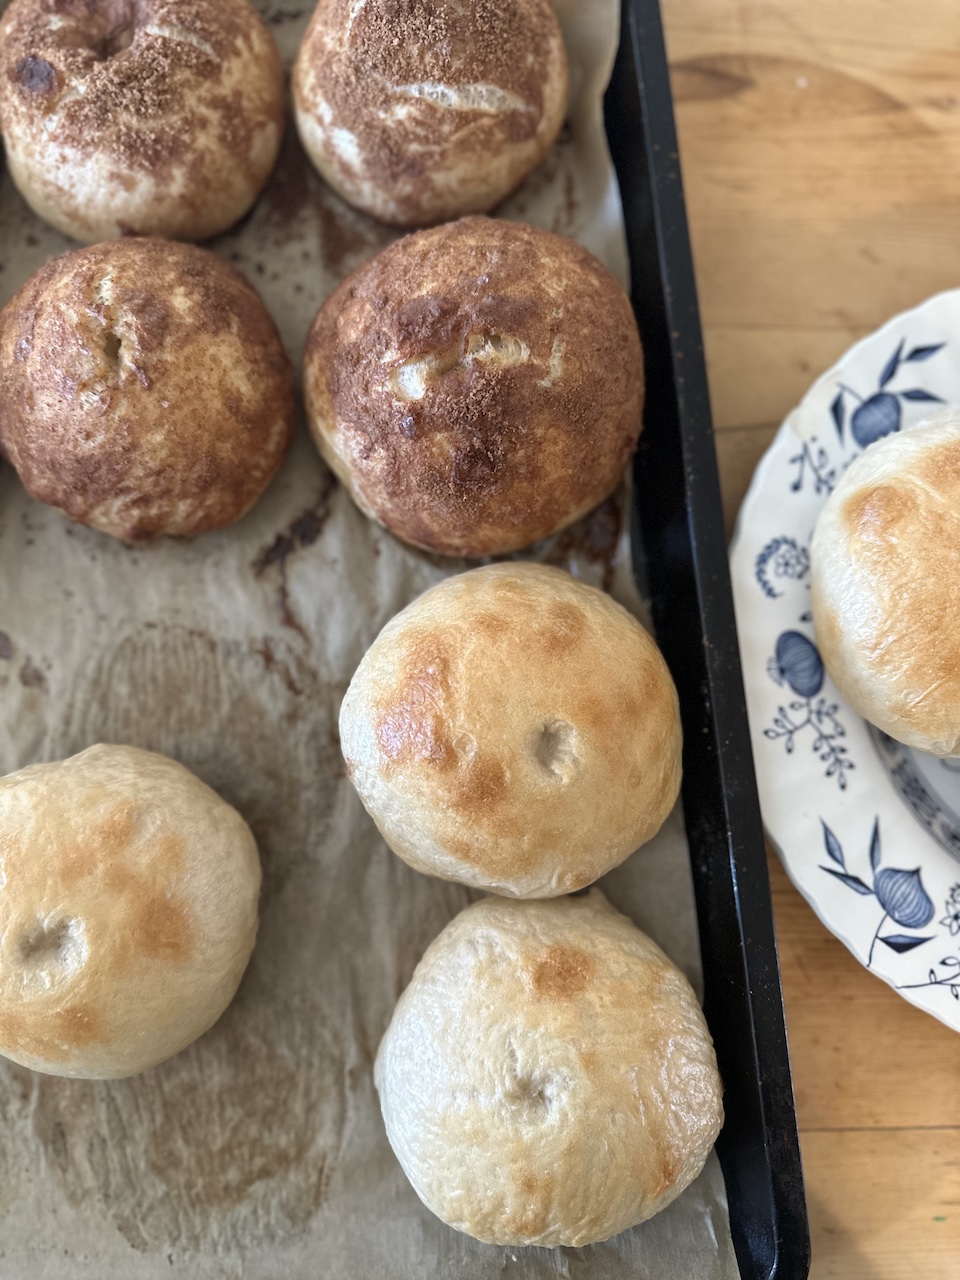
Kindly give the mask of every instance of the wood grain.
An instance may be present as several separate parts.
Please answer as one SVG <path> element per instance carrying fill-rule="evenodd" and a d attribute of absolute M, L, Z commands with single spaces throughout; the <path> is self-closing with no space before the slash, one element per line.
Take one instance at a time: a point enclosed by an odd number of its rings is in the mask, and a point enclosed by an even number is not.
<path fill-rule="evenodd" d="M 896 313 L 960 281 L 960 32 L 955 0 L 927 0 L 921 5 L 886 0 L 662 0 L 705 337 L 728 533 L 755 466 L 780 422 L 809 386 L 848 346 Z M 912 1006 L 867 972 L 821 924 L 771 854 L 770 866 L 813 1240 L 815 1280 L 957 1280 L 960 1275 L 960 1036 Z"/>

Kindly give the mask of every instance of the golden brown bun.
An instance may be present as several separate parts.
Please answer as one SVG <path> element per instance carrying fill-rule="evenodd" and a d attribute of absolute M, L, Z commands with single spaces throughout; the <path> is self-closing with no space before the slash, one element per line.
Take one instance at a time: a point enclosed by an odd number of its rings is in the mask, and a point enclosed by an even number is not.
<path fill-rule="evenodd" d="M 699 1174 L 722 1126 L 722 1093 L 711 1038 L 689 982 L 654 943 L 594 890 L 584 897 L 529 904 L 486 899 L 458 914 L 428 949 L 399 1003 L 380 1047 L 374 1072 L 389 1140 L 412 1185 L 427 1207 L 450 1225 L 485 1242 L 503 1245 L 578 1246 L 601 1241 L 651 1217 L 677 1197 Z"/>
<path fill-rule="evenodd" d="M 364 657 L 348 689 L 340 714 L 341 743 L 350 778 L 389 846 L 417 870 L 515 897 L 549 897 L 580 889 L 614 867 L 657 831 L 675 803 L 681 774 L 681 737 L 676 690 L 656 644 L 638 622 L 611 598 L 562 571 L 533 564 L 498 564 L 447 579 L 420 597 L 387 624 Z"/>
<path fill-rule="evenodd" d="M 180 1051 L 209 1028 L 232 1000 L 254 945 L 261 869 L 253 837 L 239 814 L 182 766 L 165 757 L 130 747 L 100 745 L 61 763 L 35 765 L 0 780 L 0 1054 L 36 1071 L 81 1078 L 117 1078 L 137 1073 Z"/>
<path fill-rule="evenodd" d="M 528 226 L 483 218 L 471 218 L 401 239 L 351 275 L 325 302 L 311 328 L 305 358 L 305 386 L 309 423 L 320 451 L 363 511 L 408 543 L 443 554 L 478 557 L 520 548 L 569 524 L 606 498 L 618 484 L 641 430 L 644 361 L 630 303 L 611 274 L 587 251 L 566 238 Z"/>
<path fill-rule="evenodd" d="M 283 458 L 292 436 L 295 408 L 294 376 L 272 320 L 254 290 L 232 266 L 204 249 L 157 240 L 130 239 L 76 251 L 51 260 L 31 278 L 0 313 L 0 446 L 33 496 L 77 520 L 126 541 L 192 535 L 227 525 L 242 516 L 263 492 Z"/>
<path fill-rule="evenodd" d="M 548 0 L 401 0 L 320 0 L 299 52 L 293 75 L 295 115 L 305 149 L 320 173 L 348 202 L 389 224 L 418 226 L 491 209 L 523 181 L 548 151 L 561 127 L 567 104 L 567 62 L 561 32 Z"/>
<path fill-rule="evenodd" d="M 283 75 L 275 42 L 247 0 L 28 0 L 13 0 L 0 24 L 0 113 L 10 174 L 26 200 L 40 216 L 66 234 L 87 244 L 131 233 L 201 240 L 225 230 L 245 214 L 259 194 L 276 160 L 283 132 Z"/>
<path fill-rule="evenodd" d="M 850 465 L 820 513 L 811 547 L 811 589 L 817 642 L 823 661 L 842 695 L 857 712 L 893 738 L 939 756 L 960 755 L 960 557 L 960 413 L 948 412 L 917 428 L 879 440 Z"/>

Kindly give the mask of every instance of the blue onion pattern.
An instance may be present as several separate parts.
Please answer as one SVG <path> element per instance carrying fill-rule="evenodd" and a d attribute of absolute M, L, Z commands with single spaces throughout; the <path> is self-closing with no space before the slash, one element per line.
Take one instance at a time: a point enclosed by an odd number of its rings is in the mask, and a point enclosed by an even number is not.
<path fill-rule="evenodd" d="M 875 946 L 878 941 L 897 954 L 905 954 L 932 940 L 933 936 L 897 933 L 880 934 L 887 920 L 892 920 L 903 929 L 919 929 L 928 926 L 934 915 L 934 905 L 923 887 L 919 869 L 909 870 L 881 867 L 881 844 L 879 818 L 875 818 L 868 851 L 867 860 L 873 874 L 872 885 L 851 871 L 846 862 L 842 847 L 836 835 L 821 818 L 825 853 L 835 866 L 819 866 L 822 870 L 861 896 L 875 897 L 884 912 L 871 941 L 866 965 L 871 968 Z"/>
<path fill-rule="evenodd" d="M 776 643 L 775 656 L 776 671 L 799 698 L 814 698 L 821 690 L 824 677 L 824 666 L 816 647 L 805 635 L 791 630 L 781 634 Z"/>
<path fill-rule="evenodd" d="M 880 372 L 877 390 L 866 398 L 842 383 L 830 408 L 839 441 L 843 442 L 846 411 L 845 396 L 853 397 L 858 406 L 850 416 L 850 432 L 857 446 L 865 448 L 889 434 L 899 432 L 902 421 L 902 401 L 944 403 L 942 398 L 924 389 L 915 387 L 898 390 L 887 389 L 904 364 L 927 361 L 944 347 L 944 343 L 914 347 L 904 355 L 906 339 L 902 339 Z"/>
<path fill-rule="evenodd" d="M 898 388 L 890 385 L 905 367 L 928 360 L 942 350 L 946 343 L 913 346 L 909 351 L 903 338 L 881 369 L 874 389 L 864 394 L 845 384 L 840 384 L 829 410 L 839 445 L 848 444 L 845 434 L 849 428 L 850 440 L 863 450 L 885 436 L 899 431 L 902 425 L 904 404 L 908 402 L 944 403 L 942 397 L 921 387 Z M 801 492 L 810 483 L 816 495 L 827 495 L 833 491 L 839 476 L 852 459 L 836 460 L 816 435 L 802 441 L 798 452 L 788 460 L 795 469 L 790 487 L 792 492 Z M 855 406 L 848 416 L 848 406 L 852 400 Z"/>
<path fill-rule="evenodd" d="M 776 643 L 774 655 L 767 664 L 768 674 L 777 685 L 788 684 L 796 699 L 778 707 L 772 725 L 764 730 L 764 736 L 770 740 L 782 740 L 787 754 L 793 754 L 797 735 L 808 728 L 812 729 L 811 748 L 825 765 L 825 777 L 835 779 L 840 790 L 845 790 L 847 783 L 847 772 L 855 767 L 847 753 L 844 727 L 837 718 L 839 704 L 820 695 L 824 681 L 824 666 L 814 643 L 800 632 L 789 630 L 781 634 Z"/>
<path fill-rule="evenodd" d="M 914 929 L 924 927 L 933 919 L 934 905 L 923 888 L 919 868 L 911 871 L 888 868 L 883 868 L 877 872 L 874 882 L 874 892 L 886 914 L 902 927 Z"/>
<path fill-rule="evenodd" d="M 855 441 L 860 447 L 865 448 L 886 435 L 900 431 L 901 421 L 901 406 L 896 396 L 887 392 L 878 392 L 859 405 L 852 415 L 850 421 L 850 430 Z"/>

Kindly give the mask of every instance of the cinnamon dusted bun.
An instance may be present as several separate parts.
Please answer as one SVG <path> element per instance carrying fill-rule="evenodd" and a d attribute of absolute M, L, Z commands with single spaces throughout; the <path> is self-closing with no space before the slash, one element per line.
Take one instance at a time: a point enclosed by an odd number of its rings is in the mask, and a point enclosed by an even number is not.
<path fill-rule="evenodd" d="M 272 35 L 247 0 L 13 0 L 0 23 L 0 115 L 8 165 L 17 187 L 38 215 L 69 236 L 88 244 L 132 233 L 198 241 L 226 230 L 247 212 L 261 191 L 277 157 L 283 131 L 284 101 L 282 65 Z"/>

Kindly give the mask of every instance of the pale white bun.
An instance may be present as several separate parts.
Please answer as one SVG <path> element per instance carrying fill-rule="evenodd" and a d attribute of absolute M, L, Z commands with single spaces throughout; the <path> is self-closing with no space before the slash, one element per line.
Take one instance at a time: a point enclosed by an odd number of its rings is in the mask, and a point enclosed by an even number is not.
<path fill-rule="evenodd" d="M 913 429 L 886 437 L 870 446 L 845 472 L 819 515 L 811 547 L 812 605 L 818 648 L 832 680 L 853 709 L 892 738 L 938 756 L 960 755 L 960 545 L 960 412 L 948 411 Z"/>
<path fill-rule="evenodd" d="M 304 147 L 317 169 L 346 201 L 385 222 L 406 226 L 424 225 L 491 209 L 517 187 L 546 154 L 563 124 L 568 92 L 567 64 L 561 31 L 547 0 L 405 0 L 320 0 L 299 52 L 293 74 L 294 113 Z"/>
<path fill-rule="evenodd" d="M 248 0 L 96 0 L 51 4 L 49 0 L 13 0 L 0 23 L 0 115 L 8 164 L 15 183 L 37 214 L 66 234 L 87 244 L 133 233 L 199 241 L 228 229 L 248 211 L 263 187 L 277 158 L 284 124 L 283 74 L 274 39 Z"/>
<path fill-rule="evenodd" d="M 36 1071 L 78 1078 L 117 1078 L 143 1071 L 185 1048 L 216 1021 L 233 998 L 254 945 L 261 869 L 252 833 L 237 812 L 185 768 L 165 757 L 131 747 L 98 745 L 64 762 L 34 765 L 0 780 L 0 1054 Z"/>
<path fill-rule="evenodd" d="M 636 620 L 608 596 L 555 568 L 506 562 L 449 578 L 422 595 L 384 627 L 358 667 L 341 706 L 340 737 L 349 776 L 389 846 L 416 870 L 506 895 L 525 898 L 557 896 L 586 886 L 618 864 L 657 832 L 676 800 L 681 776 L 681 736 L 676 689 L 656 643 Z"/>
<path fill-rule="evenodd" d="M 69 252 L 45 263 L 0 312 L 0 453 L 10 460 L 30 494 L 80 522 L 129 542 L 168 536 L 188 537 L 228 525 L 243 516 L 261 495 L 281 463 L 292 437 L 295 415 L 295 378 L 274 324 L 258 295 L 232 264 L 203 248 L 161 240 L 132 238 Z"/>
<path fill-rule="evenodd" d="M 320 452 L 362 510 L 406 542 L 443 555 L 478 557 L 517 549 L 556 532 L 598 505 L 618 486 L 641 431 L 644 387 L 643 354 L 630 302 L 610 272 L 581 245 L 539 227 L 474 216 L 402 238 L 351 274 L 323 304 L 309 332 L 303 378 L 309 426 Z"/>
<path fill-rule="evenodd" d="M 722 1093 L 712 1041 L 697 1000 L 685 977 L 650 939 L 614 909 L 598 889 L 585 896 L 530 904 L 488 898 L 462 911 L 429 947 L 399 1002 L 379 1050 L 374 1073 L 389 1141 L 414 1189 L 429 1209 L 453 1227 L 483 1241 L 501 1245 L 580 1246 L 603 1240 L 653 1216 L 677 1197 L 701 1171 L 723 1122 Z"/>

